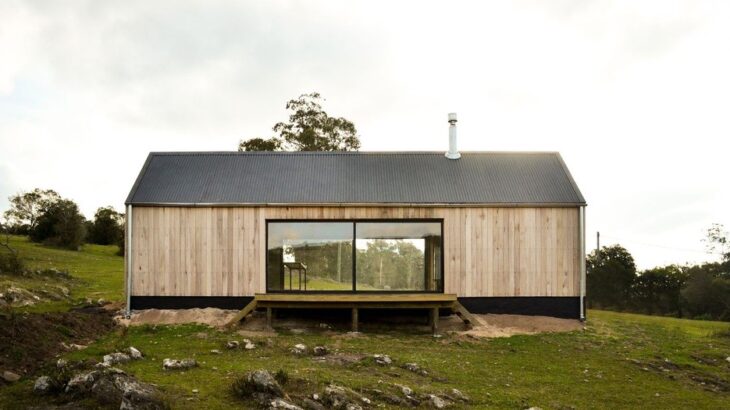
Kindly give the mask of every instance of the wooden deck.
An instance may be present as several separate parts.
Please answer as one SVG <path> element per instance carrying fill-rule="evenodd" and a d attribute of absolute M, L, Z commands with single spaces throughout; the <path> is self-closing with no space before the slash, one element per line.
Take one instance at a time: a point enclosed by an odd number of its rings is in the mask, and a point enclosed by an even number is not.
<path fill-rule="evenodd" d="M 228 325 L 234 325 L 258 308 L 266 308 L 267 316 L 267 324 L 271 327 L 273 319 L 273 309 L 294 309 L 298 308 L 321 309 L 351 309 L 352 315 L 352 331 L 358 331 L 358 319 L 359 309 L 421 309 L 428 310 L 432 330 L 435 335 L 438 330 L 438 320 L 440 309 L 449 309 L 456 314 L 469 326 L 474 323 L 473 317 L 458 301 L 456 294 L 426 293 L 369 294 L 365 293 L 343 294 L 284 293 L 278 294 L 256 294 L 252 302 L 230 321 Z"/>

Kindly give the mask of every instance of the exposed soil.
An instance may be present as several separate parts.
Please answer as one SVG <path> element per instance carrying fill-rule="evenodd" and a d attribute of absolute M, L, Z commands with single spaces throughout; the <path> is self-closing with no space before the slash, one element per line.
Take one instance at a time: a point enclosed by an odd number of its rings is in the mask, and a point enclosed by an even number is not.
<path fill-rule="evenodd" d="M 483 314 L 473 316 L 480 322 L 467 331 L 464 324 L 456 315 L 441 317 L 438 329 L 443 332 L 454 332 L 460 335 L 481 338 L 506 337 L 519 334 L 531 334 L 545 332 L 563 332 L 583 329 L 583 324 L 577 320 L 540 316 Z M 211 308 L 198 309 L 163 310 L 151 309 L 134 313 L 130 320 L 123 322 L 130 325 L 199 323 L 215 327 L 225 326 L 235 315 L 237 311 Z M 343 324 L 337 317 L 319 318 L 314 317 L 286 315 L 275 319 L 275 326 L 280 329 L 287 329 L 294 333 L 317 332 L 326 332 L 333 327 L 336 329 L 349 327 L 349 322 Z M 272 335 L 271 331 L 267 329 L 264 315 L 260 312 L 254 312 L 238 328 L 243 336 Z M 417 321 L 412 324 L 413 330 L 428 331 L 428 327 Z M 389 330 L 387 323 L 380 323 L 382 329 Z M 366 322 L 361 324 L 367 333 L 368 324 Z"/>
<path fill-rule="evenodd" d="M 580 321 L 572 319 L 565 319 L 543 316 L 510 315 L 502 314 L 475 314 L 474 316 L 479 323 L 474 325 L 472 329 L 468 330 L 464 330 L 464 324 L 458 317 L 452 316 L 441 319 L 439 326 L 442 331 L 454 331 L 461 335 L 480 338 L 508 337 L 513 335 L 524 334 L 531 334 L 547 332 L 563 332 L 574 331 L 583 329 L 583 325 Z"/>
<path fill-rule="evenodd" d="M 72 349 L 74 345 L 86 345 L 95 339 L 114 329 L 113 315 L 111 311 L 102 307 L 88 307 L 67 312 L 39 313 L 28 313 L 24 314 L 4 313 L 0 314 L 0 370 L 9 370 L 22 375 L 30 374 L 52 358 L 65 350 Z"/>
<path fill-rule="evenodd" d="M 196 323 L 203 324 L 215 327 L 223 327 L 239 312 L 236 310 L 226 310 L 214 308 L 196 308 L 194 309 L 179 309 L 175 310 L 163 309 L 151 309 L 135 312 L 131 316 L 130 320 L 120 320 L 120 323 L 126 325 L 163 324 L 173 324 Z"/>

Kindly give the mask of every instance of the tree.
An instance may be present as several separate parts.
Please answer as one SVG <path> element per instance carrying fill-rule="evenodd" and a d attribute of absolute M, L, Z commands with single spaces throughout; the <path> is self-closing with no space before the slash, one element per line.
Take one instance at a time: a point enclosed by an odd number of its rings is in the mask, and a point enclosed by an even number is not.
<path fill-rule="evenodd" d="M 78 207 L 72 200 L 62 199 L 48 206 L 38 218 L 35 228 L 30 231 L 30 239 L 35 242 L 40 242 L 73 250 L 78 250 L 83 241 L 85 234 L 85 230 L 84 225 L 85 219 L 80 213 Z"/>
<path fill-rule="evenodd" d="M 687 280 L 687 269 L 676 265 L 669 265 L 662 267 L 657 267 L 643 271 L 635 280 L 632 289 L 632 304 L 636 310 L 644 313 L 665 315 L 670 314 L 679 317 L 683 316 L 683 308 L 684 303 L 681 295 L 681 291 Z"/>
<path fill-rule="evenodd" d="M 629 304 L 632 286 L 636 277 L 636 267 L 633 257 L 626 249 L 619 245 L 615 245 L 608 247 L 602 247 L 599 251 L 594 251 L 587 257 L 587 299 L 590 307 L 611 308 L 625 309 Z"/>
<path fill-rule="evenodd" d="M 727 268 L 726 264 L 710 263 L 691 267 L 688 272 L 689 278 L 681 293 L 687 302 L 687 307 L 693 317 L 724 320 L 730 320 L 730 273 L 725 270 Z"/>
<path fill-rule="evenodd" d="M 257 138 L 253 138 L 245 141 L 241 141 L 239 145 L 239 151 L 278 151 L 282 150 L 282 143 L 280 139 L 273 137 L 269 139 Z"/>
<path fill-rule="evenodd" d="M 288 122 L 280 122 L 274 125 L 273 130 L 277 135 L 269 139 L 255 138 L 239 142 L 239 151 L 277 151 L 281 150 L 304 151 L 357 151 L 361 145 L 355 126 L 351 121 L 341 117 L 331 117 L 323 109 L 321 103 L 322 99 L 319 93 L 314 92 L 309 94 L 304 94 L 287 102 L 286 109 L 291 111 Z"/>
<path fill-rule="evenodd" d="M 21 226 L 26 225 L 28 230 L 33 230 L 36 226 L 39 217 L 50 205 L 60 200 L 61 198 L 58 193 L 52 190 L 44 190 L 37 188 L 29 192 L 22 192 L 10 197 L 9 198 L 11 208 L 4 213 L 5 217 L 16 229 Z"/>
<path fill-rule="evenodd" d="M 730 236 L 722 224 L 713 223 L 711 227 L 707 229 L 706 236 L 704 240 L 708 253 L 719 253 L 725 262 L 730 262 L 730 241 L 728 241 L 728 236 Z"/>
<path fill-rule="evenodd" d="M 115 244 L 119 243 L 121 237 L 123 237 L 123 218 L 122 214 L 114 210 L 112 206 L 98 208 L 95 214 L 93 222 L 89 226 L 87 242 L 103 245 Z"/>

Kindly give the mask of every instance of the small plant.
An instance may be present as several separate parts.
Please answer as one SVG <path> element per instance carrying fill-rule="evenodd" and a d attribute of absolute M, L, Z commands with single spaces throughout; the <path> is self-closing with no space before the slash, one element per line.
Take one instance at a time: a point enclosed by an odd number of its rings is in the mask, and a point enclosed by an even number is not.
<path fill-rule="evenodd" d="M 231 389 L 234 395 L 241 398 L 248 398 L 256 392 L 256 389 L 254 385 L 249 379 L 248 377 L 244 375 L 236 378 L 231 385 Z"/>
<path fill-rule="evenodd" d="M 275 380 L 282 386 L 287 384 L 289 380 L 289 376 L 287 372 L 283 369 L 279 369 L 274 375 Z"/>

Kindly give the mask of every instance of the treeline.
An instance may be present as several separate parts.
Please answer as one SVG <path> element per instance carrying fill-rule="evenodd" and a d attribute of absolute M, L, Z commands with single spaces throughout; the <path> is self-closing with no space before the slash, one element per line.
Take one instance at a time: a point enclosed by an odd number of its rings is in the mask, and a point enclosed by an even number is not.
<path fill-rule="evenodd" d="M 653 268 L 637 272 L 633 257 L 626 249 L 619 245 L 604 247 L 597 251 L 593 251 L 587 258 L 587 304 L 589 308 L 605 309 L 685 318 L 730 321 L 730 254 L 725 247 L 727 243 L 727 234 L 717 235 L 723 232 L 719 226 L 713 226 L 708 235 L 708 243 L 712 249 L 721 250 L 722 261 L 695 265 L 671 265 Z"/>
<path fill-rule="evenodd" d="M 62 197 L 53 190 L 43 190 L 37 188 L 29 192 L 22 192 L 9 198 L 10 208 L 3 215 L 6 222 L 2 225 L 7 233 L 19 235 L 27 235 L 31 241 L 73 250 L 78 250 L 83 243 L 89 243 L 105 245 L 115 244 L 120 247 L 119 254 L 123 254 L 124 240 L 124 215 L 118 212 L 111 206 L 98 208 L 92 220 L 88 220 L 80 213 L 78 205 L 72 200 Z"/>

